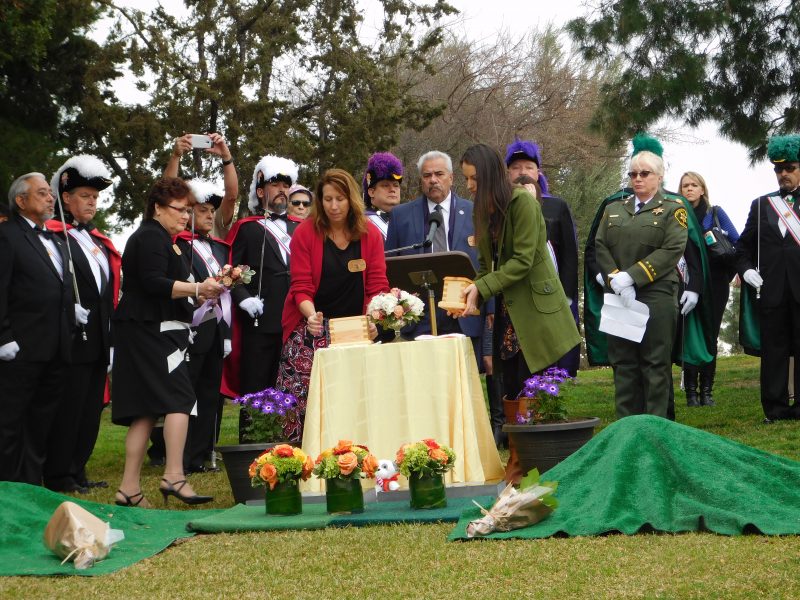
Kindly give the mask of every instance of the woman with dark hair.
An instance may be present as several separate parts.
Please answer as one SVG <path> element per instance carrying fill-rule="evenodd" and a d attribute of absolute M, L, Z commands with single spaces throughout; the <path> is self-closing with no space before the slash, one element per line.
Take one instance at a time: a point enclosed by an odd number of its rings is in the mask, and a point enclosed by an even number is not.
<path fill-rule="evenodd" d="M 730 283 L 736 273 L 735 265 L 733 260 L 726 261 L 715 256 L 709 252 L 709 261 L 712 297 L 713 338 L 715 342 L 714 360 L 709 364 L 699 367 L 687 364 L 684 368 L 684 383 L 688 407 L 714 406 L 712 394 L 716 365 L 716 341 L 719 335 L 723 315 L 728 301 L 730 290 Z M 686 172 L 681 177 L 679 191 L 693 206 L 695 215 L 701 226 L 703 232 L 709 232 L 715 225 L 715 216 L 722 232 L 733 245 L 740 239 L 738 232 L 723 209 L 710 204 L 707 186 L 703 177 L 697 172 Z M 698 398 L 698 374 L 700 394 Z"/>
<path fill-rule="evenodd" d="M 502 375 L 504 395 L 510 400 L 517 397 L 527 378 L 553 364 L 580 342 L 580 336 L 569 308 L 569 304 L 548 251 L 545 224 L 539 202 L 523 187 L 510 185 L 503 160 L 495 150 L 483 143 L 467 148 L 461 160 L 461 168 L 475 203 L 474 217 L 480 269 L 475 282 L 465 289 L 466 308 L 463 314 L 469 314 L 480 302 L 496 296 L 495 311 L 493 361 L 496 372 Z M 506 480 L 513 481 L 522 476 L 514 447 L 506 472 Z"/>
<path fill-rule="evenodd" d="M 297 397 L 301 415 L 304 411 L 314 351 L 319 348 L 327 347 L 330 341 L 326 326 L 328 319 L 365 314 L 370 299 L 377 294 L 389 290 L 381 231 L 365 218 L 365 210 L 358 184 L 349 173 L 340 169 L 329 169 L 318 182 L 310 216 L 294 231 L 291 243 L 291 282 L 283 313 L 283 350 L 276 387 Z M 302 422 L 288 422 L 286 431 L 289 441 L 298 441 L 302 436 Z M 371 323 L 370 334 L 373 339 L 377 336 L 377 329 Z"/>
<path fill-rule="evenodd" d="M 114 400 L 112 404 L 112 422 L 129 427 L 125 442 L 126 456 L 123 478 L 115 498 L 117 505 L 150 507 L 141 490 L 140 477 L 146 446 L 155 422 L 164 416 L 164 435 L 166 447 L 166 466 L 159 488 L 165 502 L 170 494 L 187 504 L 198 504 L 211 501 L 212 497 L 196 495 L 184 475 L 183 454 L 190 414 L 194 411 L 196 400 L 185 360 L 194 303 L 219 296 L 223 288 L 211 277 L 200 283 L 191 281 L 188 259 L 173 242 L 173 237 L 184 230 L 190 218 L 194 199 L 187 184 L 179 178 L 163 177 L 151 189 L 143 222 L 128 240 L 122 259 L 122 296 L 113 318 L 115 349 L 113 365 Z"/>

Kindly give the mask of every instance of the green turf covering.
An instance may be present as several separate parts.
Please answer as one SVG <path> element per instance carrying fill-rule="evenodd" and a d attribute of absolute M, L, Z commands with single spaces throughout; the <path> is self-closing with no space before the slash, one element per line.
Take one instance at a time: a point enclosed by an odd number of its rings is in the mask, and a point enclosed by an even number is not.
<path fill-rule="evenodd" d="M 111 573 L 158 553 L 178 539 L 193 536 L 186 528 L 187 522 L 201 513 L 206 516 L 219 510 L 190 511 L 171 511 L 123 507 L 86 501 L 52 492 L 41 487 L 18 483 L 0 482 L 0 575 L 80 575 L 91 576 Z M 60 565 L 61 559 L 47 549 L 43 542 L 43 532 L 55 509 L 64 501 L 72 501 L 104 521 L 109 522 L 112 528 L 124 530 L 125 539 L 114 546 L 108 557 L 87 570 L 76 570 L 71 562 Z"/>
<path fill-rule="evenodd" d="M 611 424 L 577 452 L 542 475 L 542 481 L 558 481 L 558 509 L 544 521 L 524 529 L 488 536 L 495 539 L 516 538 L 543 538 L 555 535 L 581 536 L 617 532 L 628 534 L 652 530 L 668 532 L 707 531 L 728 535 L 747 533 L 782 534 L 800 534 L 800 463 L 761 451 L 719 436 L 653 416 L 642 415 L 628 417 Z M 478 510 L 466 509 L 450 536 L 449 540 L 466 539 L 466 525 L 481 515 Z"/>
<path fill-rule="evenodd" d="M 367 503 L 363 513 L 344 515 L 327 515 L 325 503 L 304 504 L 302 514 L 291 516 L 278 516 L 266 515 L 264 506 L 252 506 L 238 505 L 220 513 L 192 520 L 187 526 L 191 531 L 209 533 L 306 529 L 398 523 L 456 522 L 466 507 L 472 506 L 472 499 L 464 498 L 448 498 L 448 506 L 442 509 L 420 510 L 411 510 L 408 501 L 403 502 Z M 474 499 L 484 505 L 492 501 L 490 496 L 482 496 Z"/>

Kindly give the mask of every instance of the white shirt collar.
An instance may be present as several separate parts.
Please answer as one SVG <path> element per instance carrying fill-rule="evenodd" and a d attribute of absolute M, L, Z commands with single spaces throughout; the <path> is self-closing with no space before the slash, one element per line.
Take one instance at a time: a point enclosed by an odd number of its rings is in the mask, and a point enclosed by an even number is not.
<path fill-rule="evenodd" d="M 445 223 L 447 223 L 450 210 L 451 203 L 452 197 L 452 192 L 449 192 L 445 199 L 438 205 L 442 208 L 443 215 L 445 218 Z M 433 212 L 438 204 L 426 198 L 429 212 Z"/>
<path fill-rule="evenodd" d="M 25 216 L 20 213 L 20 216 L 32 227 L 30 228 L 39 229 L 39 226 L 34 222 Z M 41 229 L 47 230 L 46 226 L 42 226 Z"/>

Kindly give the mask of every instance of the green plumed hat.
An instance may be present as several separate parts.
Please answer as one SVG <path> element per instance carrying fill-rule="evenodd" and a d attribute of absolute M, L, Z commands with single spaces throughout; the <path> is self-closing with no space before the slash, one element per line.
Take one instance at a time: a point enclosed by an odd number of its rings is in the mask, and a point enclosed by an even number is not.
<path fill-rule="evenodd" d="M 773 163 L 792 162 L 800 161 L 800 135 L 796 134 L 790 134 L 792 135 L 774 136 L 769 139 L 767 150 L 768 157 Z"/>
<path fill-rule="evenodd" d="M 633 150 L 632 157 L 643 151 L 649 151 L 658 156 L 663 158 L 663 146 L 657 139 L 644 133 L 637 133 L 632 140 Z"/>

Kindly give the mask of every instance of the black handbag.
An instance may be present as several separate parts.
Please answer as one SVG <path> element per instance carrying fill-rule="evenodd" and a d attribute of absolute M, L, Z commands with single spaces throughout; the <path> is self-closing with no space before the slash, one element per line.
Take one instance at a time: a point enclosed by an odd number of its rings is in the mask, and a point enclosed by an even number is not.
<path fill-rule="evenodd" d="M 735 255 L 735 248 L 721 228 L 717 213 L 717 208 L 715 205 L 712 209 L 713 225 L 711 229 L 704 234 L 705 239 L 710 257 L 715 261 L 729 264 L 733 262 Z"/>

